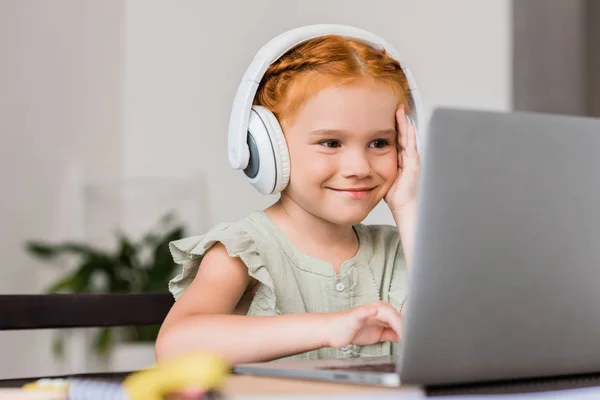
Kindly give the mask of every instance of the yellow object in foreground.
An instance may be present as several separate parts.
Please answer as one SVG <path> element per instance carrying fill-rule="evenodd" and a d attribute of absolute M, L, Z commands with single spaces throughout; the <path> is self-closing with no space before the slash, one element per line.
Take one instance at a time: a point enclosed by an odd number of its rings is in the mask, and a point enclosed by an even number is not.
<path fill-rule="evenodd" d="M 231 365 L 220 356 L 215 354 L 202 352 L 194 352 L 159 364 L 150 369 L 133 373 L 124 380 L 123 385 L 128 395 L 130 400 L 162 400 L 165 395 L 189 389 L 199 389 L 207 391 L 220 389 L 231 370 Z"/>

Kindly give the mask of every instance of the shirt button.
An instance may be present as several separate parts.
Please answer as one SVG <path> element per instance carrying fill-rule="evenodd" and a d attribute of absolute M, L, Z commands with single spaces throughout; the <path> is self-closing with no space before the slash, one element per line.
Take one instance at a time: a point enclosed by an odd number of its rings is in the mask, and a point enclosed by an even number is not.
<path fill-rule="evenodd" d="M 345 285 L 341 282 L 337 282 L 336 286 L 335 287 L 338 292 L 342 292 L 345 288 Z"/>

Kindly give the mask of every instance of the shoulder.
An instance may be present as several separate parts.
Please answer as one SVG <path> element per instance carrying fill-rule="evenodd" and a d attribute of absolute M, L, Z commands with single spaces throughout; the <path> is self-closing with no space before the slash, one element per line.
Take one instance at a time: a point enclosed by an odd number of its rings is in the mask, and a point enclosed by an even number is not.
<path fill-rule="evenodd" d="M 398 228 L 393 225 L 365 225 L 361 224 L 358 227 L 366 237 L 372 247 L 375 254 L 395 255 L 403 255 L 401 240 Z"/>
<path fill-rule="evenodd" d="M 267 266 L 269 262 L 269 249 L 274 249 L 273 239 L 266 228 L 262 211 L 255 211 L 236 221 L 218 224 L 202 235 L 191 236 L 171 242 L 169 246 L 173 260 L 179 267 L 177 275 L 169 281 L 169 290 L 177 300 L 189 286 L 197 275 L 202 262 L 206 258 L 211 264 L 211 268 L 216 265 L 224 268 L 230 265 L 237 268 L 243 267 L 251 279 L 262 283 L 271 294 L 269 298 L 269 306 L 274 309 L 275 305 L 274 289 L 275 285 Z"/>
<path fill-rule="evenodd" d="M 182 264 L 187 262 L 192 259 L 204 256 L 211 247 L 217 243 L 222 244 L 231 256 L 237 256 L 255 242 L 261 240 L 261 235 L 254 222 L 253 213 L 252 213 L 236 221 L 221 223 L 216 225 L 205 233 L 186 237 L 169 243 L 169 248 L 175 263 Z"/>
<path fill-rule="evenodd" d="M 180 266 L 178 273 L 169 283 L 169 289 L 176 299 L 187 289 L 197 274 L 201 264 L 204 259 L 210 260 L 212 264 L 217 264 L 225 266 L 227 259 L 238 266 L 246 267 L 250 276 L 255 279 L 260 278 L 267 279 L 262 276 L 264 268 L 267 262 L 264 243 L 269 240 L 268 235 L 264 233 L 260 226 L 260 218 L 256 216 L 258 212 L 254 212 L 236 221 L 218 224 L 204 234 L 191 236 L 170 242 L 169 247 L 174 262 Z"/>

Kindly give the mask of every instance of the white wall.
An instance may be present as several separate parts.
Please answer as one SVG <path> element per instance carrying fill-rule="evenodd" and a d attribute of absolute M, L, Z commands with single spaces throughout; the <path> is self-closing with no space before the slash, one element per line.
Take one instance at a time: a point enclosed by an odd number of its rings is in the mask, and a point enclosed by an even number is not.
<path fill-rule="evenodd" d="M 28 238 L 51 238 L 64 234 L 59 191 L 71 163 L 79 159 L 88 175 L 104 177 L 149 175 L 187 177 L 199 172 L 208 174 L 207 188 L 209 224 L 236 219 L 250 210 L 268 204 L 272 199 L 259 196 L 245 180 L 242 172 L 229 169 L 226 157 L 226 129 L 231 102 L 241 75 L 257 49 L 272 36 L 298 25 L 329 22 L 353 24 L 376 32 L 401 49 L 419 83 L 428 116 L 433 106 L 448 105 L 507 110 L 511 105 L 510 0 L 374 0 L 370 2 L 351 0 L 284 2 L 271 0 L 206 2 L 194 0 L 167 1 L 149 0 L 56 0 L 49 2 L 30 0 L 3 0 L 0 4 L 0 136 L 0 173 L 5 183 L 0 200 L 0 248 L 4 264 L 0 286 L 0 293 L 38 293 L 53 274 L 23 253 L 22 244 Z M 0 333 L 0 377 L 55 373 L 58 367 L 51 360 L 47 333 Z M 384 207 L 373 213 L 368 222 L 392 222 Z"/>
<path fill-rule="evenodd" d="M 197 0 L 182 0 L 175 3 L 155 0 L 127 0 L 126 5 L 125 42 L 125 103 L 124 170 L 127 175 L 144 174 L 177 175 L 199 170 L 208 172 L 210 224 L 239 218 L 251 209 L 264 206 L 274 199 L 260 196 L 246 181 L 243 173 L 229 168 L 226 155 L 226 133 L 231 102 L 240 79 L 256 50 L 273 36 L 293 27 L 314 23 L 339 23 L 354 24 L 375 32 L 388 40 L 402 52 L 417 80 L 429 115 L 432 106 L 448 105 L 508 110 L 511 104 L 510 0 L 374 0 L 370 2 L 359 0 L 307 0 L 300 2 L 284 2 L 270 0 L 213 2 L 210 7 Z M 379 207 L 366 222 L 394 223 L 385 207 Z"/>
<path fill-rule="evenodd" d="M 31 239 L 54 240 L 69 234 L 73 222 L 65 217 L 63 185 L 71 173 L 70 165 L 79 163 L 85 175 L 101 177 L 113 177 L 121 175 L 122 151 L 120 140 L 122 136 L 121 69 L 122 53 L 121 26 L 124 7 L 120 1 L 56 0 L 49 2 L 30 0 L 2 0 L 0 5 L 0 178 L 2 185 L 0 200 L 0 253 L 2 257 L 0 293 L 37 293 L 44 289 L 57 272 L 31 258 L 24 252 L 24 241 Z M 58 369 L 50 354 L 50 332 L 0 332 L 0 378 L 53 373 Z"/>

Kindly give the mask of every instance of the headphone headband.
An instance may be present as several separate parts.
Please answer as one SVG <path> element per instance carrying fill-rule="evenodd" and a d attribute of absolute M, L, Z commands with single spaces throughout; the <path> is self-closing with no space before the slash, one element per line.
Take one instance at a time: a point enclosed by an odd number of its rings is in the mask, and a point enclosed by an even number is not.
<path fill-rule="evenodd" d="M 359 40 L 373 47 L 385 49 L 388 54 L 399 62 L 407 78 L 409 87 L 409 99 L 412 112 L 411 115 L 417 126 L 420 122 L 418 118 L 422 115 L 420 97 L 416 83 L 410 71 L 402 61 L 399 52 L 383 39 L 365 30 L 351 26 L 332 24 L 320 24 L 295 28 L 276 36 L 260 48 L 243 76 L 235 96 L 229 121 L 228 140 L 228 156 L 230 165 L 235 169 L 243 169 L 248 165 L 249 157 L 249 151 L 247 143 L 248 126 L 252 104 L 260 83 L 265 72 L 271 64 L 296 45 L 317 37 L 333 34 Z M 417 146 L 421 145 L 421 138 L 417 136 Z"/>

